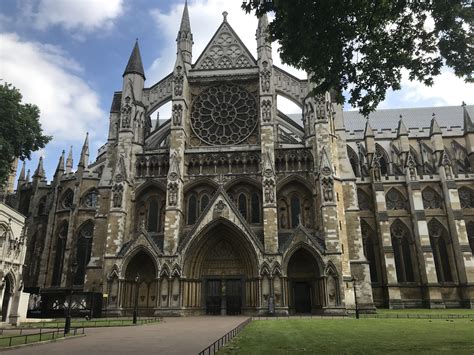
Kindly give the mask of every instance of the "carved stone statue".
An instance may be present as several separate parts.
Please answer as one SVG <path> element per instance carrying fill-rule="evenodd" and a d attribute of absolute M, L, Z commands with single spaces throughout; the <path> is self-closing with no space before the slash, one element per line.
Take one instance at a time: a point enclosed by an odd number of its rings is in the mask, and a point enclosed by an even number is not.
<path fill-rule="evenodd" d="M 177 126 L 181 125 L 183 109 L 181 104 L 175 104 L 173 107 L 172 113 L 173 123 L 176 127 Z"/>
<path fill-rule="evenodd" d="M 261 86 L 262 92 L 269 92 L 271 84 L 271 72 L 268 68 L 268 62 L 265 61 L 261 64 L 263 64 L 263 69 L 260 75 L 261 75 Z"/>
<path fill-rule="evenodd" d="M 177 66 L 176 69 L 176 73 L 173 78 L 174 84 L 174 94 L 177 96 L 181 96 L 183 92 L 183 86 L 184 76 L 181 71 L 182 69 L 182 67 L 181 66 Z"/>

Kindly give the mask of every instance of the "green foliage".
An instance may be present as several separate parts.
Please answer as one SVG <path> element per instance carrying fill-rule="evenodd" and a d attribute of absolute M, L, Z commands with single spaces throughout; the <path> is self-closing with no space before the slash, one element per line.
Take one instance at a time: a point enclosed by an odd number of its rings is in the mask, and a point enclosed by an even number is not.
<path fill-rule="evenodd" d="M 269 26 L 269 37 L 281 45 L 280 54 L 284 62 L 310 73 L 312 80 L 315 84 L 314 94 L 334 90 L 338 103 L 344 103 L 343 92 L 348 91 L 350 97 L 348 101 L 353 107 L 359 107 L 362 114 L 369 115 L 384 98 L 388 89 L 399 90 L 403 68 L 407 70 L 410 80 L 417 80 L 429 86 L 433 84 L 433 77 L 439 74 L 443 65 L 451 67 L 457 76 L 462 77 L 468 82 L 474 82 L 474 8 L 469 0 L 264 0 L 249 0 L 241 5 L 248 12 L 255 10 L 258 16 L 266 12 L 274 12 L 275 17 Z"/>
<path fill-rule="evenodd" d="M 388 352 L 401 354 L 412 353 L 420 353 L 431 354 L 440 352 L 447 353 L 451 352 L 458 353 L 472 354 L 474 350 L 473 323 L 470 319 L 445 320 L 391 319 L 292 319 L 284 320 L 253 321 L 229 344 L 218 354 L 289 354 L 384 354 Z"/>
<path fill-rule="evenodd" d="M 3 83 L 0 87 L 0 186 L 5 182 L 11 170 L 11 165 L 15 158 L 19 158 L 22 160 L 30 158 L 31 152 L 36 151 L 42 148 L 50 141 L 52 137 L 43 135 L 42 129 L 39 120 L 40 111 L 36 105 L 22 103 L 22 96 L 18 89 L 7 83 Z"/>

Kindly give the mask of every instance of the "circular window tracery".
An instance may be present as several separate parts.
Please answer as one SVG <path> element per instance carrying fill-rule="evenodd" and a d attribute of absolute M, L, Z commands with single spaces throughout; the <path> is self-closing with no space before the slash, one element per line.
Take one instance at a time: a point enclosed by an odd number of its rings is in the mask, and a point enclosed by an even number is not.
<path fill-rule="evenodd" d="M 191 115 L 191 125 L 194 132 L 197 136 L 205 142 L 211 145 L 223 145 L 236 144 L 245 140 L 253 131 L 257 124 L 257 104 L 255 98 L 243 88 L 224 84 L 219 86 L 212 87 L 206 90 L 198 96 L 193 104 Z"/>

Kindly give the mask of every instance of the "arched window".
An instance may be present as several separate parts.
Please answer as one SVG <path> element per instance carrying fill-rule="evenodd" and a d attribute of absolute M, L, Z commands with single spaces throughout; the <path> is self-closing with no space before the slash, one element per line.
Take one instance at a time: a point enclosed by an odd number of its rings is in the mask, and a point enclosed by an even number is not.
<path fill-rule="evenodd" d="M 46 207 L 46 196 L 43 196 L 40 200 L 38 204 L 38 216 L 46 215 L 47 214 Z"/>
<path fill-rule="evenodd" d="M 282 198 L 278 203 L 278 217 L 279 227 L 283 229 L 289 228 L 288 215 L 288 208 L 287 203 Z"/>
<path fill-rule="evenodd" d="M 158 232 L 159 211 L 159 206 L 158 201 L 154 198 L 150 198 L 148 208 L 148 231 L 151 232 Z"/>
<path fill-rule="evenodd" d="M 238 207 L 240 212 L 242 216 L 246 219 L 248 218 L 247 211 L 247 198 L 245 194 L 243 193 L 242 192 L 239 196 L 238 201 Z"/>
<path fill-rule="evenodd" d="M 98 200 L 99 195 L 97 191 L 97 190 L 94 189 L 87 192 L 83 199 L 83 203 L 84 207 L 90 208 L 94 208 L 98 206 L 98 204 L 99 198 Z"/>
<path fill-rule="evenodd" d="M 472 253 L 474 254 L 474 222 L 472 221 L 468 223 L 467 223 L 466 227 L 468 236 L 468 238 Z"/>
<path fill-rule="evenodd" d="M 74 193 L 71 189 L 67 189 L 63 195 L 62 200 L 62 207 L 68 209 L 73 205 L 74 199 Z"/>
<path fill-rule="evenodd" d="M 407 209 L 407 202 L 405 198 L 402 194 L 401 192 L 394 188 L 392 188 L 387 192 L 386 197 L 386 206 L 388 210 L 398 210 Z"/>
<path fill-rule="evenodd" d="M 364 254 L 369 262 L 370 272 L 372 282 L 379 282 L 379 277 L 378 275 L 379 271 L 378 244 L 373 229 L 363 220 L 361 220 L 361 229 L 363 242 Z"/>
<path fill-rule="evenodd" d="M 442 200 L 438 193 L 430 187 L 426 187 L 422 192 L 422 196 L 424 209 L 438 209 L 442 208 Z"/>
<path fill-rule="evenodd" d="M 451 271 L 450 260 L 450 254 L 448 248 L 449 242 L 447 233 L 445 229 L 439 221 L 433 218 L 428 224 L 428 230 L 430 238 L 430 243 L 433 251 L 433 255 L 435 263 L 438 278 L 438 282 L 453 282 L 453 276 Z"/>
<path fill-rule="evenodd" d="M 92 221 L 87 221 L 80 229 L 77 238 L 76 257 L 77 269 L 76 273 L 74 277 L 74 285 L 83 285 L 84 283 L 85 273 L 86 267 L 89 262 L 91 257 L 92 245 L 92 239 L 93 235 L 94 225 Z"/>
<path fill-rule="evenodd" d="M 251 204 L 251 210 L 252 214 L 251 223 L 260 223 L 260 201 L 259 197 L 257 193 L 253 193 L 252 195 Z"/>
<path fill-rule="evenodd" d="M 459 196 L 461 207 L 462 208 L 474 208 L 474 192 L 473 190 L 469 188 L 464 186 L 459 189 Z"/>
<path fill-rule="evenodd" d="M 408 229 L 404 223 L 397 219 L 392 225 L 390 229 L 391 231 L 391 237 L 394 254 L 398 282 L 413 282 L 414 280 L 413 265 L 411 248 L 410 237 Z"/>
<path fill-rule="evenodd" d="M 188 224 L 191 225 L 195 223 L 197 218 L 197 199 L 195 195 L 194 194 L 190 196 L 188 200 Z"/>
<path fill-rule="evenodd" d="M 209 198 L 207 194 L 203 194 L 205 195 L 202 195 L 200 205 L 200 209 L 201 213 L 203 212 L 209 203 Z"/>
<path fill-rule="evenodd" d="M 300 219 L 301 209 L 300 200 L 298 196 L 294 195 L 291 198 L 291 224 L 293 228 L 297 227 L 299 225 Z"/>
<path fill-rule="evenodd" d="M 60 225 L 56 242 L 55 258 L 54 261 L 52 281 L 52 286 L 60 286 L 63 268 L 64 256 L 66 248 L 66 244 L 68 231 L 68 223 L 65 221 Z"/>
<path fill-rule="evenodd" d="M 380 170 L 381 175 L 388 175 L 389 171 L 389 163 L 388 156 L 385 150 L 378 144 L 376 144 L 375 150 L 379 158 L 379 162 Z"/>

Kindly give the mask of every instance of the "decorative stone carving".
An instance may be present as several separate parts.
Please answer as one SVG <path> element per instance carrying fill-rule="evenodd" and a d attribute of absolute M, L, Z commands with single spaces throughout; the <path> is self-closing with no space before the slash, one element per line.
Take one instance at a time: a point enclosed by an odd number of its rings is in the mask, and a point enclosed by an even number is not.
<path fill-rule="evenodd" d="M 441 166 L 443 166 L 445 171 L 446 179 L 452 179 L 452 173 L 451 162 L 446 152 L 447 151 L 443 151 L 441 159 Z"/>
<path fill-rule="evenodd" d="M 332 177 L 328 176 L 329 177 L 323 177 L 321 180 L 322 187 L 323 193 L 323 198 L 325 202 L 332 202 L 334 199 L 333 185 L 334 181 L 333 181 Z"/>
<path fill-rule="evenodd" d="M 263 65 L 263 69 L 260 74 L 261 84 L 261 88 L 263 93 L 264 92 L 265 93 L 270 91 L 271 83 L 271 72 L 269 68 L 268 67 L 268 62 L 265 61 L 261 64 Z"/>
<path fill-rule="evenodd" d="M 474 208 L 474 191 L 471 189 L 467 187 L 461 187 L 459 190 L 459 196 L 461 208 L 465 209 L 466 208 Z"/>
<path fill-rule="evenodd" d="M 271 118 L 271 101 L 269 100 L 263 100 L 261 104 L 262 109 L 262 118 L 263 122 L 270 122 Z"/>
<path fill-rule="evenodd" d="M 177 126 L 181 125 L 182 120 L 183 108 L 181 104 L 175 104 L 174 106 L 173 104 L 172 115 L 173 125 Z"/>
<path fill-rule="evenodd" d="M 382 157 L 382 156 L 375 152 L 373 156 L 372 163 L 372 172 L 373 180 L 376 181 L 380 181 L 381 179 L 381 165 L 380 161 Z"/>
<path fill-rule="evenodd" d="M 407 201 L 403 195 L 396 189 L 392 188 L 387 192 L 386 197 L 386 206 L 388 210 L 402 210 L 407 208 Z"/>
<path fill-rule="evenodd" d="M 274 198 L 274 190 L 275 184 L 273 179 L 268 179 L 268 178 L 264 180 L 264 188 L 265 202 L 268 203 L 274 203 L 275 199 Z"/>
<path fill-rule="evenodd" d="M 442 208 L 442 201 L 439 195 L 432 189 L 428 187 L 423 190 L 422 195 L 424 209 L 438 209 Z"/>
<path fill-rule="evenodd" d="M 125 99 L 125 103 L 122 107 L 121 112 L 121 116 L 122 128 L 130 128 L 132 111 L 132 107 L 130 104 L 131 99 L 128 95 Z"/>
<path fill-rule="evenodd" d="M 183 88 L 184 76 L 182 72 L 181 73 L 182 69 L 181 65 L 176 67 L 176 72 L 173 78 L 174 86 L 174 92 L 175 96 L 181 96 L 183 92 Z"/>
<path fill-rule="evenodd" d="M 416 174 L 417 176 L 416 167 L 416 163 L 411 152 L 409 152 L 407 158 L 406 167 L 408 171 L 408 175 L 411 181 L 416 180 Z"/>
<path fill-rule="evenodd" d="M 116 208 L 120 208 L 122 207 L 122 203 L 123 187 L 121 184 L 115 184 L 112 190 L 113 192 L 113 207 Z"/>
<path fill-rule="evenodd" d="M 238 86 L 223 84 L 221 85 L 212 87 L 202 92 L 193 103 L 191 115 L 191 126 L 194 132 L 201 140 L 210 145 L 227 145 L 240 143 L 247 139 L 255 129 L 257 125 L 257 103 L 253 94 Z"/>
<path fill-rule="evenodd" d="M 327 118 L 327 110 L 325 96 L 323 95 L 318 95 L 316 98 L 316 117 L 318 120 L 322 120 L 326 118 Z"/>
<path fill-rule="evenodd" d="M 332 176 L 332 172 L 331 161 L 324 147 L 321 154 L 320 171 L 320 178 L 322 191 L 322 195 L 325 202 L 332 202 L 334 199 L 334 194 L 333 187 L 334 181 Z"/>
<path fill-rule="evenodd" d="M 178 201 L 178 190 L 179 186 L 177 182 L 170 182 L 168 185 L 168 202 L 169 206 L 176 206 Z"/>
<path fill-rule="evenodd" d="M 214 214 L 221 215 L 224 211 L 227 206 L 224 202 L 223 200 L 219 200 L 215 206 L 214 209 Z"/>

